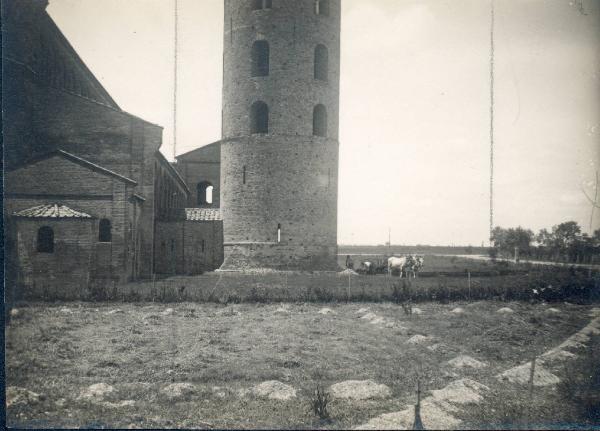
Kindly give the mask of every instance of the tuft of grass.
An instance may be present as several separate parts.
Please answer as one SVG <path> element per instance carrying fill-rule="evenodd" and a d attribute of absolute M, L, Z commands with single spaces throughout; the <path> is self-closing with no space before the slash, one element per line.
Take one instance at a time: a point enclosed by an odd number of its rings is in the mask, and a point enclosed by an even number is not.
<path fill-rule="evenodd" d="M 310 404 L 312 408 L 314 415 L 318 417 L 322 420 L 326 420 L 330 418 L 328 407 L 330 400 L 330 396 L 329 392 L 325 389 L 321 383 L 317 383 L 310 400 Z"/>

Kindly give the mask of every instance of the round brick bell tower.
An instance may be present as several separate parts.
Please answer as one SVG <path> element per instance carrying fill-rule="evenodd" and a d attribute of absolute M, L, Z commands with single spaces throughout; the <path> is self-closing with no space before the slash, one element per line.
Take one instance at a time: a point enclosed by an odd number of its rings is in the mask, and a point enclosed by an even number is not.
<path fill-rule="evenodd" d="M 337 216 L 340 43 L 341 0 L 225 0 L 224 63 L 221 159 L 221 202 L 224 224 L 224 270 L 267 268 L 282 270 L 337 270 Z"/>

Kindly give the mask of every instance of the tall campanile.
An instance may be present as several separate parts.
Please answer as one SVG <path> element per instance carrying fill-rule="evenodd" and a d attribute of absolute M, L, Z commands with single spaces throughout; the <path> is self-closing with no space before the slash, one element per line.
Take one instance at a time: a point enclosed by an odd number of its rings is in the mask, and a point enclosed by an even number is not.
<path fill-rule="evenodd" d="M 225 0 L 223 101 L 222 112 L 223 127 L 221 149 L 221 205 L 223 213 L 225 258 L 222 269 L 233 270 L 268 268 L 283 270 L 337 270 L 337 219 L 340 41 L 341 0 Z"/>

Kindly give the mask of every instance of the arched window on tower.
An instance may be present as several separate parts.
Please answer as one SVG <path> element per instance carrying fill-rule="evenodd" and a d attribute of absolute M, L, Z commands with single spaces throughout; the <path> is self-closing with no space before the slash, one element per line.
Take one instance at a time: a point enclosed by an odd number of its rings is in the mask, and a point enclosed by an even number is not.
<path fill-rule="evenodd" d="M 200 205 L 213 204 L 213 192 L 214 188 L 210 182 L 204 181 L 197 184 L 197 204 Z"/>
<path fill-rule="evenodd" d="M 313 117 L 313 135 L 317 136 L 326 137 L 328 130 L 328 121 L 327 112 L 325 106 L 321 104 L 314 106 Z"/>
<path fill-rule="evenodd" d="M 54 232 L 52 228 L 47 226 L 42 226 L 44 227 L 39 228 L 37 235 L 37 251 L 40 253 L 54 253 Z"/>
<path fill-rule="evenodd" d="M 329 16 L 329 0 L 315 0 L 315 14 L 319 15 L 328 16 Z"/>
<path fill-rule="evenodd" d="M 272 7 L 272 0 L 252 0 L 252 10 L 271 9 Z"/>
<path fill-rule="evenodd" d="M 251 59 L 252 63 L 252 77 L 269 76 L 269 68 L 270 50 L 268 42 L 263 40 L 258 40 L 260 41 L 255 41 L 252 47 Z"/>
<path fill-rule="evenodd" d="M 257 101 L 252 105 L 250 118 L 251 122 L 251 134 L 267 134 L 269 130 L 269 110 L 267 104 L 261 101 Z"/>
<path fill-rule="evenodd" d="M 326 81 L 328 80 L 328 50 L 324 45 L 320 44 L 316 46 L 314 56 L 314 79 Z"/>
<path fill-rule="evenodd" d="M 99 242 L 107 243 L 111 242 L 112 239 L 111 224 L 110 220 L 106 219 L 101 219 L 99 223 Z"/>

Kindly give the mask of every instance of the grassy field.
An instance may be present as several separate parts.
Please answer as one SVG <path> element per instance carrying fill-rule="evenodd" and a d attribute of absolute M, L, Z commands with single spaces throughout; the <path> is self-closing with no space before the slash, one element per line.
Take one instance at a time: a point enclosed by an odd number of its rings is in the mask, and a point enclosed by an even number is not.
<path fill-rule="evenodd" d="M 196 276 L 179 276 L 92 289 L 82 287 L 72 291 L 65 291 L 61 288 L 47 288 L 41 285 L 23 293 L 22 297 L 27 300 L 69 300 L 135 302 L 155 302 L 242 303 L 309 302 L 397 302 L 401 299 L 398 294 L 408 280 L 385 275 L 367 276 L 351 276 L 337 273 L 276 272 L 254 273 L 224 273 L 214 272 Z M 411 299 L 416 302 L 431 301 L 494 299 L 507 300 L 533 300 L 585 302 L 600 300 L 600 274 L 582 269 L 541 267 L 527 264 L 515 265 L 504 262 L 495 263 L 470 260 L 457 257 L 425 256 L 425 265 L 417 280 L 411 279 L 409 288 Z"/>
<path fill-rule="evenodd" d="M 442 387 L 460 377 L 470 377 L 493 388 L 493 395 L 502 396 L 504 389 L 493 376 L 555 346 L 587 323 L 590 306 L 563 303 L 552 305 L 561 312 L 550 312 L 546 303 L 477 301 L 445 304 L 419 303 L 422 314 L 406 315 L 401 307 L 388 303 L 352 304 L 330 304 L 333 313 L 321 315 L 323 304 L 238 304 L 230 305 L 187 303 L 169 304 L 79 303 L 51 304 L 30 304 L 21 308 L 6 330 L 6 384 L 30 390 L 41 396 L 39 401 L 12 405 L 7 410 L 8 425 L 21 427 L 276 428 L 350 428 L 380 414 L 395 411 L 413 403 L 416 374 L 420 373 L 425 392 Z M 390 386 L 393 395 L 387 400 L 355 401 L 333 400 L 330 407 L 332 422 L 318 423 L 309 408 L 309 394 L 319 382 L 327 387 L 337 381 L 370 379 Z M 287 402 L 239 395 L 238 391 L 268 380 L 277 380 L 296 388 L 297 397 Z M 115 387 L 106 399 L 113 407 L 78 398 L 81 392 L 97 382 Z M 486 368 L 475 370 L 456 370 L 446 362 L 464 353 L 490 365 Z M 161 390 L 173 382 L 187 382 L 194 387 L 187 396 L 176 400 L 168 399 Z M 359 318 L 358 310 L 365 307 L 385 320 L 389 325 L 376 325 Z M 427 345 L 408 344 L 406 340 L 415 335 L 431 337 Z M 516 312 L 505 315 L 497 313 L 497 309 L 508 306 Z M 473 424 L 486 419 L 482 413 L 467 419 Z M 465 308 L 462 316 L 450 312 L 456 307 Z M 131 399 L 134 405 L 114 406 Z"/>

